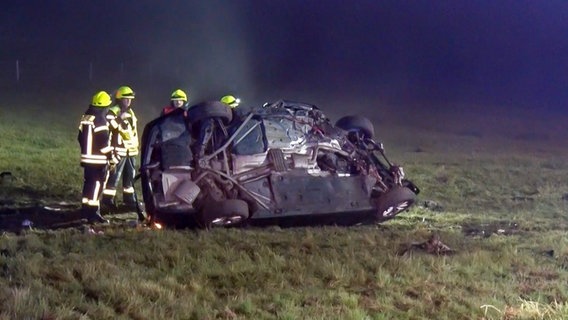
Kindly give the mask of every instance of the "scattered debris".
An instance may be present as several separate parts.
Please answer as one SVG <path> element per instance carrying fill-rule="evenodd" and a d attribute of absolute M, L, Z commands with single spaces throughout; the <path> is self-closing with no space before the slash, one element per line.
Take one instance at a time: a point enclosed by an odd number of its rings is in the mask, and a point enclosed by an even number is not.
<path fill-rule="evenodd" d="M 24 220 L 23 220 L 21 224 L 22 228 L 24 228 L 31 229 L 33 225 L 33 222 L 27 219 L 26 219 Z"/>
<path fill-rule="evenodd" d="M 552 248 L 551 250 L 546 250 L 541 253 L 545 256 L 547 256 L 553 258 L 555 257 L 555 252 Z"/>
<path fill-rule="evenodd" d="M 80 228 L 89 223 L 76 203 L 59 202 L 43 205 L 38 205 L 19 207 L 0 208 L 0 231 L 16 232 L 15 233 L 32 229 L 37 230 L 51 229 L 50 230 L 69 228 Z M 145 224 L 132 219 L 135 213 L 131 211 L 130 212 L 117 214 L 112 216 L 113 224 L 139 229 L 143 228 Z M 86 229 L 84 233 L 88 233 Z"/>
<path fill-rule="evenodd" d="M 441 241 L 438 234 L 432 234 L 428 240 L 424 242 L 414 242 L 410 244 L 399 250 L 398 255 L 406 255 L 409 251 L 418 250 L 424 251 L 430 254 L 439 255 L 449 255 L 455 253 L 455 251 Z"/>
<path fill-rule="evenodd" d="M 535 201 L 535 197 L 539 196 L 539 194 L 540 194 L 538 190 L 528 190 L 526 191 L 517 191 L 512 194 L 511 199 L 512 201 L 521 202 L 530 202 Z"/>
<path fill-rule="evenodd" d="M 517 195 L 513 195 L 511 198 L 511 200 L 516 201 L 530 202 L 535 200 L 534 197 L 530 196 Z"/>
<path fill-rule="evenodd" d="M 435 201 L 431 200 L 425 200 L 420 204 L 418 204 L 422 207 L 429 210 L 436 212 L 440 212 L 444 211 L 444 207 L 439 203 Z"/>
<path fill-rule="evenodd" d="M 84 231 L 85 234 L 94 235 L 102 235 L 105 233 L 101 230 L 96 230 L 91 227 L 87 226 L 85 226 Z"/>
<path fill-rule="evenodd" d="M 5 171 L 0 173 L 0 185 L 7 185 L 11 184 L 13 177 L 11 172 Z"/>
<path fill-rule="evenodd" d="M 495 221 L 488 223 L 473 223 L 469 222 L 462 225 L 462 232 L 467 236 L 472 236 L 489 237 L 494 234 L 497 235 L 503 235 L 505 236 L 517 234 L 521 232 L 517 223 L 513 221 Z"/>

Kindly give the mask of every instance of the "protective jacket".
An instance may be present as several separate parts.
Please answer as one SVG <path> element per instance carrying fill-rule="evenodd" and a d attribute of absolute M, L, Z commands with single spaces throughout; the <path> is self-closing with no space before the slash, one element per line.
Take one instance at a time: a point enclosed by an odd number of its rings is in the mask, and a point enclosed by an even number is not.
<path fill-rule="evenodd" d="M 162 108 L 162 115 L 166 115 L 174 111 L 177 107 L 170 105 L 168 105 Z"/>
<path fill-rule="evenodd" d="M 180 107 L 172 106 L 174 105 L 170 104 L 162 108 L 162 112 L 161 115 L 163 116 L 169 114 L 178 109 L 183 109 L 184 111 L 184 116 L 187 116 L 187 113 L 188 107 L 186 103 L 184 106 Z"/>
<path fill-rule="evenodd" d="M 89 107 L 81 118 L 78 135 L 78 139 L 81 149 L 81 166 L 102 166 L 107 165 L 112 156 L 113 147 L 111 145 L 109 139 L 109 128 L 108 123 L 105 117 L 107 112 L 106 108 L 102 108 L 90 106 Z"/>
<path fill-rule="evenodd" d="M 123 113 L 121 113 L 121 108 L 117 105 L 109 108 L 106 118 L 109 124 L 111 132 L 111 144 L 115 149 L 118 155 L 122 157 L 129 156 L 134 156 L 138 155 L 138 151 L 139 145 L 137 129 L 137 119 L 133 110 L 129 108 Z"/>

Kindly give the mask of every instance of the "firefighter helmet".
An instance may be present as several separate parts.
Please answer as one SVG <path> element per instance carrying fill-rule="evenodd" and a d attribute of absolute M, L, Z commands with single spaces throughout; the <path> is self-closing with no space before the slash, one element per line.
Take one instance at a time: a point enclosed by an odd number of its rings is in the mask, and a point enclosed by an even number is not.
<path fill-rule="evenodd" d="M 235 96 L 229 95 L 225 95 L 227 96 L 223 96 L 220 101 L 228 105 L 232 108 L 236 108 L 239 104 L 240 103 L 240 99 L 233 97 Z"/>
<path fill-rule="evenodd" d="M 107 92 L 103 91 L 100 91 L 93 96 L 91 105 L 97 107 L 107 107 L 111 105 L 112 101 L 110 96 Z"/>
<path fill-rule="evenodd" d="M 187 96 L 185 92 L 180 89 L 176 89 L 171 95 L 171 101 L 178 100 L 184 101 L 187 102 Z"/>
<path fill-rule="evenodd" d="M 126 98 L 129 99 L 133 99 L 135 98 L 135 94 L 133 90 L 130 87 L 126 86 L 121 86 L 116 92 L 116 96 L 115 94 L 116 99 L 122 99 Z"/>

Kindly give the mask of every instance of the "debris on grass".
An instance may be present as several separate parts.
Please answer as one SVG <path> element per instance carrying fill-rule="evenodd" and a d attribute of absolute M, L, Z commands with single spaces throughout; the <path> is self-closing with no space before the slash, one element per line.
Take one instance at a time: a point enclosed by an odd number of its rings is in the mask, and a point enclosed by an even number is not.
<path fill-rule="evenodd" d="M 454 254 L 455 250 L 452 249 L 441 241 L 438 234 L 432 234 L 428 240 L 423 242 L 413 242 L 408 245 L 405 245 L 400 251 L 399 249 L 398 255 L 406 255 L 408 252 L 417 250 L 419 251 L 423 251 L 430 254 L 437 255 L 447 255 Z"/>
<path fill-rule="evenodd" d="M 489 237 L 492 235 L 502 235 L 506 236 L 513 235 L 517 234 L 521 232 L 519 225 L 513 221 L 491 221 L 493 222 L 485 223 L 469 222 L 462 224 L 462 230 L 464 235 L 469 236 Z"/>
<path fill-rule="evenodd" d="M 435 212 L 440 212 L 444 211 L 444 207 L 438 202 L 431 200 L 425 200 L 418 204 L 420 208 L 421 207 Z"/>
<path fill-rule="evenodd" d="M 13 180 L 13 176 L 11 172 L 7 171 L 5 171 L 0 173 L 0 185 L 5 186 L 9 185 L 11 184 Z"/>
<path fill-rule="evenodd" d="M 26 219 L 22 221 L 21 226 L 23 228 L 31 229 L 33 225 L 33 222 L 27 219 Z"/>
<path fill-rule="evenodd" d="M 102 235 L 105 233 L 101 230 L 96 230 L 92 227 L 88 226 L 85 226 L 83 230 L 84 233 L 90 235 Z"/>

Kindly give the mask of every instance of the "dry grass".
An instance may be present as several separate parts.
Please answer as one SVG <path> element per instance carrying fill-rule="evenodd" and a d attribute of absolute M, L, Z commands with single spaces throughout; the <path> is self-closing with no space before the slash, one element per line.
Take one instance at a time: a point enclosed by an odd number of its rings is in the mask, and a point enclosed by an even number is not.
<path fill-rule="evenodd" d="M 468 121 L 445 114 L 417 115 L 413 127 L 402 127 L 400 121 L 376 127 L 391 158 L 404 165 L 408 176 L 422 188 L 421 204 L 428 199 L 440 207 L 420 206 L 381 226 L 307 228 L 223 229 L 202 232 L 133 228 L 117 225 L 101 228 L 102 234 L 95 235 L 76 229 L 53 231 L 31 231 L 21 235 L 1 234 L 0 246 L 0 319 L 427 319 L 568 319 L 568 291 L 564 284 L 568 274 L 568 241 L 565 236 L 568 224 L 564 196 L 568 190 L 563 178 L 568 176 L 567 152 L 558 147 L 565 137 L 556 125 L 532 117 L 529 131 L 521 115 L 496 121 L 466 113 Z M 78 201 L 81 184 L 75 136 L 75 124 L 61 123 L 58 115 L 42 114 L 43 121 L 2 113 L 0 134 L 17 139 L 18 144 L 2 142 L 0 162 L 17 177 L 13 186 L 2 188 L 2 197 L 22 196 L 32 200 L 59 199 Z M 449 256 L 435 256 L 416 251 L 399 256 L 399 248 L 413 242 L 426 240 L 434 232 L 457 253 Z M 30 122 L 35 130 L 18 131 L 20 121 Z M 64 115 L 62 119 L 73 121 L 73 115 Z"/>
<path fill-rule="evenodd" d="M 559 308 L 568 297 L 563 280 L 568 276 L 564 265 L 568 249 L 563 230 L 551 231 L 545 236 L 530 232 L 517 236 L 466 237 L 458 230 L 436 230 L 447 243 L 457 250 L 457 254 L 445 257 L 428 255 L 417 251 L 399 257 L 396 248 L 408 242 L 422 239 L 434 231 L 435 224 L 430 226 L 420 225 L 409 231 L 395 223 L 377 227 L 340 228 L 336 227 L 284 229 L 216 230 L 209 232 L 104 229 L 105 235 L 88 235 L 72 229 L 58 232 L 37 232 L 18 237 L 4 235 L 0 263 L 2 271 L 0 300 L 3 306 L 1 315 L 5 318 L 39 318 L 46 315 L 55 318 L 111 318 L 122 317 L 142 319 L 169 318 L 211 318 L 238 319 L 255 318 L 360 319 L 381 317 L 410 319 L 427 318 L 446 319 L 475 318 L 502 319 L 481 306 L 492 305 L 504 314 L 533 315 L 528 303 L 538 304 L 542 314 L 566 315 L 566 308 Z M 551 257 L 544 254 L 545 249 L 554 249 L 557 254 Z"/>

